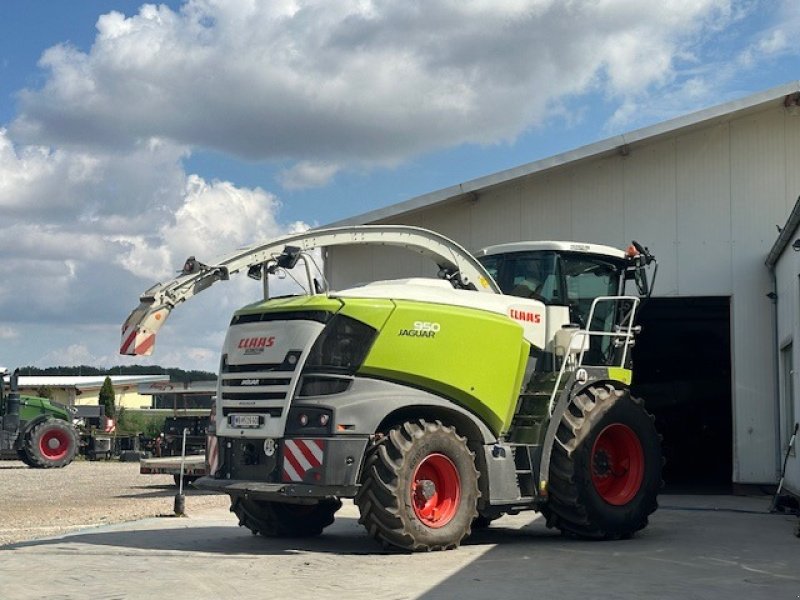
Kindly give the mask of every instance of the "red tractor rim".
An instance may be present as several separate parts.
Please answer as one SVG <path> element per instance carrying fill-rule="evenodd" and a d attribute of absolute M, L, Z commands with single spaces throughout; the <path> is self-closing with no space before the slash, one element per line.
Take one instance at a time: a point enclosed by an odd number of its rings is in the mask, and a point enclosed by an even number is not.
<path fill-rule="evenodd" d="M 608 426 L 601 431 L 594 443 L 591 455 L 591 463 L 592 482 L 596 491 L 604 501 L 611 505 L 620 506 L 627 504 L 636 496 L 641 487 L 644 474 L 644 453 L 638 437 L 628 425 L 616 423 Z"/>
<path fill-rule="evenodd" d="M 59 460 L 65 457 L 69 450 L 69 436 L 64 432 L 54 428 L 53 430 L 45 431 L 40 438 L 39 443 L 39 448 L 42 455 L 50 460 Z"/>
<path fill-rule="evenodd" d="M 425 526 L 432 528 L 441 528 L 448 524 L 454 517 L 459 507 L 461 485 L 459 473 L 451 459 L 442 454 L 435 453 L 429 455 L 422 460 L 414 472 L 411 482 L 411 500 L 413 509 L 416 516 Z"/>

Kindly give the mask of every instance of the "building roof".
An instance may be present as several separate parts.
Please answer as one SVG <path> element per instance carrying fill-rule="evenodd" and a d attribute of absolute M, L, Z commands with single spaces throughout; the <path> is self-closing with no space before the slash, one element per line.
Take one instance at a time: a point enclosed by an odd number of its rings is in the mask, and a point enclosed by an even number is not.
<path fill-rule="evenodd" d="M 97 375 L 95 376 L 20 376 L 18 382 L 19 388 L 57 387 L 62 388 L 89 389 L 102 387 L 106 375 Z M 156 374 L 152 375 L 110 375 L 113 386 L 134 385 L 153 382 L 169 382 L 169 375 Z M 8 381 L 9 375 L 4 379 Z"/>
<path fill-rule="evenodd" d="M 800 81 L 794 81 L 758 93 L 616 136 L 550 157 L 498 172 L 413 198 L 408 200 L 332 223 L 328 226 L 340 226 L 373 223 L 423 209 L 461 197 L 473 196 L 481 191 L 547 170 L 615 153 L 626 152 L 633 145 L 676 133 L 707 126 L 715 122 L 723 122 L 750 112 L 756 112 L 779 101 L 783 104 L 790 95 L 800 95 Z M 800 96 L 796 96 L 793 100 L 796 105 Z"/>

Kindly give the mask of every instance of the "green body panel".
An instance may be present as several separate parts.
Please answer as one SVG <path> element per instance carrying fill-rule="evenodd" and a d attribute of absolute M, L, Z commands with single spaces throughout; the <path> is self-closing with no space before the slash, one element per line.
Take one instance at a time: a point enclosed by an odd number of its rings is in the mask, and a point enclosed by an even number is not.
<path fill-rule="evenodd" d="M 396 307 L 389 317 L 359 370 L 360 374 L 401 382 L 448 397 L 480 417 L 495 434 L 503 433 L 509 428 L 514 414 L 530 347 L 523 337 L 523 327 L 503 316 L 484 311 L 459 307 L 407 301 L 395 301 Z"/>
<path fill-rule="evenodd" d="M 43 416 L 60 419 L 71 422 L 71 415 L 67 409 L 61 404 L 51 402 L 49 399 L 24 395 L 20 395 L 20 413 L 19 418 L 22 425 L 35 419 L 38 417 Z M 0 415 L 5 415 L 6 409 L 6 400 L 4 397 L 2 406 L 0 406 Z"/>
<path fill-rule="evenodd" d="M 347 298 L 339 314 L 347 316 L 360 321 L 379 331 L 382 329 L 390 315 L 395 308 L 395 302 L 387 299 L 353 299 Z"/>
<path fill-rule="evenodd" d="M 311 296 L 290 296 L 272 299 L 266 301 L 262 300 L 243 307 L 236 311 L 235 315 L 257 314 L 258 313 L 271 312 L 316 311 L 324 311 L 334 313 L 338 312 L 342 308 L 343 302 L 338 299 L 329 297 L 325 295 L 315 295 Z"/>

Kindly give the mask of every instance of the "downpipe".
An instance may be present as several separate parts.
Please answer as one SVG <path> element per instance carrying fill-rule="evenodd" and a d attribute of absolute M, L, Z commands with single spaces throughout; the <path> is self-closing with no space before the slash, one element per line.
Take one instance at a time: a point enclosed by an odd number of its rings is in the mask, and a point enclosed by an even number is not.
<path fill-rule="evenodd" d="M 776 478 L 780 476 L 781 452 L 780 447 L 781 443 L 780 400 L 781 387 L 780 374 L 780 358 L 778 318 L 778 305 L 779 299 L 778 294 L 777 275 L 774 266 L 771 270 L 772 278 L 772 292 L 766 295 L 772 301 L 773 307 L 773 374 L 775 389 L 773 398 L 774 402 L 775 417 L 774 422 L 775 434 L 774 455 L 774 463 L 776 471 Z"/>

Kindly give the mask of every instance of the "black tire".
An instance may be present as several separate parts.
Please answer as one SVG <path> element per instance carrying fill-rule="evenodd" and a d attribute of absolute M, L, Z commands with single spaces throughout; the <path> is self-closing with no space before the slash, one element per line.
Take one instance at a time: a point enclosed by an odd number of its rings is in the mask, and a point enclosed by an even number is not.
<path fill-rule="evenodd" d="M 24 450 L 27 459 L 26 463 L 37 468 L 61 468 L 71 463 L 77 453 L 78 445 L 78 435 L 74 428 L 65 420 L 50 418 L 33 427 L 25 439 Z"/>
<path fill-rule="evenodd" d="M 483 514 L 478 514 L 478 516 L 473 519 L 471 526 L 471 530 L 477 530 L 489 528 L 492 522 L 500 516 L 491 517 Z"/>
<path fill-rule="evenodd" d="M 31 462 L 24 448 L 21 449 L 17 450 L 17 454 L 20 461 L 21 461 L 30 467 L 37 467 L 33 462 Z"/>
<path fill-rule="evenodd" d="M 239 520 L 239 525 L 248 528 L 255 535 L 260 534 L 267 537 L 311 537 L 320 535 L 325 527 L 331 525 L 334 521 L 334 515 L 342 505 L 341 501 L 337 498 L 325 499 L 314 505 L 293 504 L 237 497 L 232 499 L 232 504 L 230 510 L 236 514 Z"/>
<path fill-rule="evenodd" d="M 193 475 L 184 475 L 183 479 L 184 483 L 184 488 L 199 479 L 199 476 Z M 175 474 L 173 477 L 175 486 L 178 487 L 180 486 L 180 479 L 181 479 L 179 474 Z"/>
<path fill-rule="evenodd" d="M 647 526 L 649 515 L 657 509 L 657 495 L 662 483 L 661 478 L 662 458 L 659 435 L 655 429 L 652 416 L 645 411 L 641 400 L 631 396 L 627 389 L 619 390 L 610 385 L 588 387 L 574 397 L 559 425 L 552 452 L 548 485 L 549 501 L 543 512 L 547 518 L 547 527 L 556 527 L 565 534 L 590 539 L 616 539 L 628 537 Z"/>
<path fill-rule="evenodd" d="M 421 420 L 414 422 L 407 422 L 393 429 L 369 450 L 362 473 L 362 485 L 355 499 L 361 513 L 360 522 L 372 536 L 384 545 L 412 551 L 442 550 L 456 548 L 471 531 L 472 522 L 477 517 L 478 477 L 473 454 L 467 446 L 465 438 L 458 435 L 454 428 Z"/>

